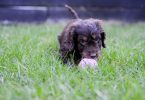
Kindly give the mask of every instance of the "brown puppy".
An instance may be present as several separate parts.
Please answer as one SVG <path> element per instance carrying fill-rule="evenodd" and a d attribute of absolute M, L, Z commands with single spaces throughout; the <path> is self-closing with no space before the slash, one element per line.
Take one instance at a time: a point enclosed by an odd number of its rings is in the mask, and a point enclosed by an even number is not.
<path fill-rule="evenodd" d="M 91 19 L 86 19 L 84 20 L 79 18 L 76 12 L 70 7 L 66 5 L 65 7 L 67 7 L 70 11 L 76 18 L 67 24 L 63 31 L 58 38 L 60 46 L 60 50 L 61 56 L 63 60 L 64 63 L 67 63 L 69 58 L 71 57 L 71 55 L 73 56 L 75 64 L 77 64 L 79 63 L 81 59 L 86 58 L 96 59 L 95 60 L 99 57 L 101 50 L 101 48 L 104 47 L 105 49 L 105 42 L 104 44 L 105 37 L 105 33 L 100 23 L 101 21 L 96 19 L 90 18 Z"/>

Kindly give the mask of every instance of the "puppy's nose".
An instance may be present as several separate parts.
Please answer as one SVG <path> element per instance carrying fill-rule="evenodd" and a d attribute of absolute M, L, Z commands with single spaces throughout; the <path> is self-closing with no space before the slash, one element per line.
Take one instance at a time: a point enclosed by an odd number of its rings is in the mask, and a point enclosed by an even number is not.
<path fill-rule="evenodd" d="M 96 58 L 96 53 L 93 53 L 89 56 L 93 59 Z"/>

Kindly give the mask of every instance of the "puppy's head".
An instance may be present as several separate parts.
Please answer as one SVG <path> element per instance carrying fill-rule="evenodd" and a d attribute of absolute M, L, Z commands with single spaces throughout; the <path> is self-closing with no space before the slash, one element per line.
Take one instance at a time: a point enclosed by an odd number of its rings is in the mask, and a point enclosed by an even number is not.
<path fill-rule="evenodd" d="M 95 59 L 99 57 L 101 49 L 103 46 L 105 49 L 105 42 L 104 44 L 105 37 L 105 33 L 102 28 L 100 21 L 101 20 L 89 19 L 87 20 L 83 20 L 79 22 L 80 23 L 76 25 L 74 29 L 74 37 L 73 37 L 75 49 L 77 49 L 77 50 L 79 53 L 81 57 L 81 59 L 84 58 L 88 58 Z"/>

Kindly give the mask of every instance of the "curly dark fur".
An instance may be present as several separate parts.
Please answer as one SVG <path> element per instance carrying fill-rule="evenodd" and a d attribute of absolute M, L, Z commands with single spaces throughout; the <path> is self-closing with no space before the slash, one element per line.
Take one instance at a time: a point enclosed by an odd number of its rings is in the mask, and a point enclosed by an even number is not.
<path fill-rule="evenodd" d="M 105 34 L 104 30 L 103 30 L 101 25 L 101 21 L 97 19 L 93 19 L 93 18 L 82 20 L 84 19 L 79 19 L 78 15 L 76 13 L 71 7 L 67 6 L 67 7 L 77 19 L 75 19 L 68 23 L 61 34 L 58 37 L 59 42 L 60 46 L 60 50 L 61 56 L 63 60 L 64 63 L 67 63 L 69 58 L 71 57 L 71 55 L 73 56 L 74 60 L 75 63 L 78 64 L 82 58 L 88 58 L 97 59 L 99 57 L 101 50 L 102 46 L 103 47 L 105 48 L 105 44 L 104 42 L 105 38 Z"/>

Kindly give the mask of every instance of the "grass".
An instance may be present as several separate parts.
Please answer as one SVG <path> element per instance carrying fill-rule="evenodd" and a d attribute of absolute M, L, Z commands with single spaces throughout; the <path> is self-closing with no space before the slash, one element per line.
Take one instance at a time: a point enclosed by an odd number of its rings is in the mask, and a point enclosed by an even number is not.
<path fill-rule="evenodd" d="M 61 64 L 59 57 L 57 35 L 61 32 L 63 28 L 66 23 L 52 24 L 42 24 L 38 25 L 32 24 L 22 24 L 6 26 L 0 26 L 0 100 L 64 100 L 97 100 L 95 99 L 102 100 L 145 100 L 145 36 L 145 23 L 138 23 L 130 24 L 118 22 L 105 22 L 104 26 L 107 36 L 106 45 L 107 43 L 107 48 L 102 50 L 102 57 L 100 58 L 98 70 L 79 70 L 75 67 L 71 68 L 69 66 Z"/>

